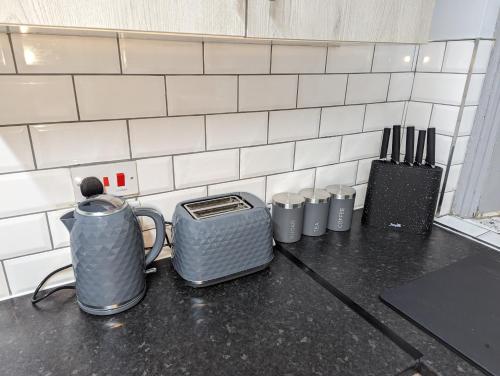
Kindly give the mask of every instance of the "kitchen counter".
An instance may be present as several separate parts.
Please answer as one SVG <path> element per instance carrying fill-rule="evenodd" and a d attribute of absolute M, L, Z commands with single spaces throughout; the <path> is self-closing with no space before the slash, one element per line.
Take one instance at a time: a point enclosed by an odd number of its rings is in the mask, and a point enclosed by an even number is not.
<path fill-rule="evenodd" d="M 331 375 L 395 375 L 414 364 L 415 360 L 381 332 L 352 310 L 289 259 L 294 254 L 314 272 L 349 297 L 424 354 L 423 360 L 444 375 L 481 375 L 479 371 L 379 302 L 378 295 L 384 288 L 396 286 L 469 255 L 481 252 L 490 252 L 488 248 L 438 228 L 428 237 L 383 232 L 363 228 L 359 225 L 360 213 L 356 212 L 353 229 L 346 233 L 331 233 L 319 238 L 304 238 L 298 243 L 281 246 L 285 253 L 277 252 L 270 268 L 256 274 L 211 287 L 195 289 L 186 286 L 173 270 L 169 259 L 157 262 L 158 272 L 148 276 L 148 294 L 139 305 L 123 313 L 108 317 L 91 316 L 80 311 L 71 291 L 58 292 L 36 307 L 32 306 L 27 296 L 0 302 L 0 356 L 1 374 L 10 375 Z"/>
<path fill-rule="evenodd" d="M 361 211 L 357 211 L 354 216 L 352 229 L 348 232 L 329 232 L 324 236 L 315 238 L 311 237 L 302 237 L 301 241 L 291 244 L 280 244 L 284 249 L 296 257 L 308 267 L 397 333 L 413 346 L 423 353 L 422 361 L 439 374 L 446 375 L 483 375 L 483 373 L 437 341 L 397 314 L 379 299 L 379 295 L 384 289 L 396 287 L 469 256 L 483 252 L 495 254 L 497 252 L 483 245 L 435 226 L 430 236 L 415 235 L 395 232 L 388 232 L 360 225 Z"/>

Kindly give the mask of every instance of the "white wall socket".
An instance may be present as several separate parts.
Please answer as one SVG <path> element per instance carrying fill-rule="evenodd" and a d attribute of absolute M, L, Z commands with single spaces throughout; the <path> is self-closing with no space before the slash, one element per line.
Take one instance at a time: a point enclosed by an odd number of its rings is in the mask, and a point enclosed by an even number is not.
<path fill-rule="evenodd" d="M 86 177 L 95 176 L 103 183 L 104 187 L 105 193 L 117 196 L 128 196 L 138 194 L 138 186 L 136 165 L 135 161 L 130 161 L 128 162 L 124 162 L 92 165 L 88 166 L 74 167 L 70 169 L 75 197 L 77 201 L 81 201 L 85 199 L 82 195 L 80 189 L 80 182 Z"/>

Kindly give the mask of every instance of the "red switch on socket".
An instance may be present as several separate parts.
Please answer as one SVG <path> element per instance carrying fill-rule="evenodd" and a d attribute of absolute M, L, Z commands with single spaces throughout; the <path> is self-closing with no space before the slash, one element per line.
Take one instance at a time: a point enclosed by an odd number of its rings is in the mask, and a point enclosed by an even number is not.
<path fill-rule="evenodd" d="M 118 173 L 116 174 L 117 186 L 120 187 L 124 187 L 125 185 L 125 174 L 123 173 Z"/>
<path fill-rule="evenodd" d="M 103 177 L 103 183 L 104 187 L 109 187 L 110 183 L 109 185 L 109 179 L 106 175 L 106 177 Z"/>

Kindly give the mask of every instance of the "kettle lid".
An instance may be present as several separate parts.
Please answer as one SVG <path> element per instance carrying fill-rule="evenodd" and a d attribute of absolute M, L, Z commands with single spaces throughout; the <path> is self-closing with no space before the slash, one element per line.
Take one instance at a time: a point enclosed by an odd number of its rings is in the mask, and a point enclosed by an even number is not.
<path fill-rule="evenodd" d="M 119 197 L 114 196 L 105 194 L 101 194 L 90 197 L 79 203 L 75 211 L 79 214 L 87 216 L 103 216 L 112 214 L 117 212 L 123 209 L 128 206 L 126 201 Z"/>

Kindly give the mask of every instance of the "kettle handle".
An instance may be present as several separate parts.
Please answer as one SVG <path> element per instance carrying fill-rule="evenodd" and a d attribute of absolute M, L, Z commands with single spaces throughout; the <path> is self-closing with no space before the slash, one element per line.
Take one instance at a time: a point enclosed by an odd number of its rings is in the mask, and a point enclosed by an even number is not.
<path fill-rule="evenodd" d="M 161 251 L 163 247 L 165 238 L 165 223 L 163 215 L 159 211 L 155 209 L 142 207 L 138 207 L 133 209 L 135 216 L 145 216 L 150 218 L 154 221 L 155 225 L 156 233 L 156 237 L 153 246 L 151 250 L 146 256 L 145 263 L 146 267 L 156 259 Z"/>

